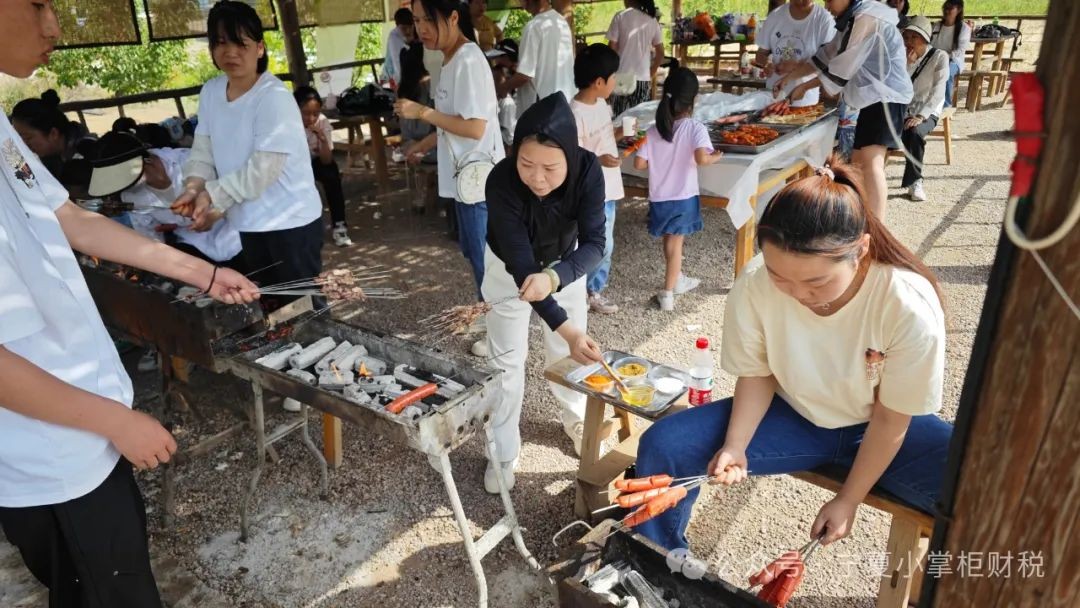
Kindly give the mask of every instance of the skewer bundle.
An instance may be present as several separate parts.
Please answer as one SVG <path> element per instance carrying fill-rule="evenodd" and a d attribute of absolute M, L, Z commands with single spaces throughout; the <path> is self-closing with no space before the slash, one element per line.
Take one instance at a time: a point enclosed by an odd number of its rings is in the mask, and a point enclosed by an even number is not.
<path fill-rule="evenodd" d="M 465 333 L 474 322 L 488 313 L 494 305 L 503 303 L 519 298 L 517 294 L 491 302 L 480 302 L 468 305 L 461 305 L 450 308 L 421 319 L 419 323 L 427 337 L 444 337 L 452 335 L 459 335 Z"/>
<path fill-rule="evenodd" d="M 333 301 L 363 301 L 367 299 L 399 299 L 404 297 L 399 289 L 388 287 L 364 287 L 365 284 L 387 279 L 391 276 L 390 271 L 373 268 L 357 270 L 339 269 L 326 271 L 315 277 L 260 287 L 260 295 L 289 295 L 325 297 Z"/>

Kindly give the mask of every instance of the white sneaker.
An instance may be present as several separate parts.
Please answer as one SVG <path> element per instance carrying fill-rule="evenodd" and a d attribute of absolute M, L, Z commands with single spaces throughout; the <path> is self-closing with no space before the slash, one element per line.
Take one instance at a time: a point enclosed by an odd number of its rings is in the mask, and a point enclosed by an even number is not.
<path fill-rule="evenodd" d="M 137 364 L 137 370 L 140 372 L 149 372 L 158 369 L 158 359 L 156 351 L 152 350 L 149 350 L 142 355 Z"/>
<path fill-rule="evenodd" d="M 487 343 L 486 338 L 474 342 L 471 347 L 470 352 L 475 356 L 486 359 L 490 356 L 490 354 Z"/>
<path fill-rule="evenodd" d="M 927 197 L 923 187 L 923 183 L 921 179 L 912 184 L 909 188 L 909 198 L 913 201 L 922 202 L 927 200 Z"/>
<path fill-rule="evenodd" d="M 484 477 L 484 486 L 486 491 L 491 494 L 500 494 L 496 468 L 492 462 L 488 461 Z M 503 475 L 503 480 L 507 490 L 512 490 L 515 484 L 515 479 L 514 472 L 518 462 L 518 458 L 511 461 L 502 463 Z"/>
<path fill-rule="evenodd" d="M 619 309 L 618 305 L 614 304 L 600 293 L 590 293 L 587 300 L 589 306 L 589 310 L 601 314 L 612 314 L 617 313 Z"/>
<path fill-rule="evenodd" d="M 583 421 L 578 421 L 568 425 L 564 424 L 564 430 L 569 438 L 571 439 L 576 454 L 580 459 L 581 453 L 581 446 L 583 438 Z"/>
<path fill-rule="evenodd" d="M 295 399 L 291 398 L 285 398 L 282 403 L 282 407 L 284 411 L 291 412 L 300 412 L 302 408 L 302 404 Z"/>
<path fill-rule="evenodd" d="M 673 293 L 677 295 L 686 293 L 695 289 L 699 286 L 701 282 L 700 279 L 689 277 L 680 273 L 673 291 Z"/>
<path fill-rule="evenodd" d="M 347 227 L 343 224 L 338 223 L 332 230 L 332 236 L 334 244 L 339 247 L 345 247 L 350 246 L 353 244 L 347 232 Z"/>
<path fill-rule="evenodd" d="M 665 290 L 657 293 L 656 297 L 660 310 L 667 312 L 674 311 L 674 292 Z"/>

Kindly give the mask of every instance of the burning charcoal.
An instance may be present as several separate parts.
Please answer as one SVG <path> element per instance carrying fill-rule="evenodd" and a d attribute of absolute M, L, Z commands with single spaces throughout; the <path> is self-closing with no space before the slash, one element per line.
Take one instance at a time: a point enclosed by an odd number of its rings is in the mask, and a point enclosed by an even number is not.
<path fill-rule="evenodd" d="M 451 397 L 464 391 L 466 386 L 448 378 L 436 374 L 432 374 L 435 379 L 434 381 L 440 384 L 440 389 L 439 394 L 443 394 L 444 390 L 449 394 L 444 394 L 444 396 Z"/>
<path fill-rule="evenodd" d="M 335 345 L 333 338 L 325 337 L 306 347 L 299 353 L 289 359 L 289 364 L 295 369 L 305 369 L 311 367 L 323 357 L 334 349 Z"/>
<path fill-rule="evenodd" d="M 619 570 L 611 564 L 606 564 L 596 572 L 588 577 L 583 581 L 586 587 L 595 592 L 602 594 L 611 590 L 619 581 Z"/>
<path fill-rule="evenodd" d="M 359 387 L 369 393 L 382 393 L 388 387 L 397 385 L 393 376 L 377 376 L 373 377 L 361 377 L 356 380 Z"/>
<path fill-rule="evenodd" d="M 352 344 L 346 340 L 337 345 L 332 351 L 321 358 L 315 365 L 315 371 L 321 374 L 330 370 L 331 362 L 336 365 L 336 361 L 346 352 L 352 348 Z M 348 371 L 351 368 L 343 368 Z"/>
<path fill-rule="evenodd" d="M 281 370 L 286 367 L 291 357 L 300 353 L 303 349 L 298 343 L 291 343 L 267 355 L 256 360 L 255 363 L 275 370 Z"/>
<path fill-rule="evenodd" d="M 420 419 L 423 415 L 423 411 L 419 408 L 415 406 L 407 406 L 399 415 L 401 417 L 414 422 Z"/>
<path fill-rule="evenodd" d="M 306 371 L 294 369 L 291 369 L 286 372 L 287 375 L 298 379 L 312 386 L 316 385 L 316 377 L 311 373 Z"/>
<path fill-rule="evenodd" d="M 392 399 L 399 397 L 409 392 L 401 386 L 395 383 L 385 387 L 382 392 L 382 394 Z"/>
<path fill-rule="evenodd" d="M 379 359 L 365 355 L 360 355 L 356 361 L 356 371 L 362 375 L 365 370 L 371 375 L 378 376 L 385 374 L 387 367 L 387 363 Z"/>
<path fill-rule="evenodd" d="M 372 403 L 372 397 L 359 386 L 354 384 L 344 387 L 343 394 L 346 399 L 360 405 L 366 405 Z"/>
<path fill-rule="evenodd" d="M 357 359 L 361 356 L 367 354 L 367 349 L 362 345 L 354 345 L 334 361 L 335 366 L 342 370 L 354 370 Z"/>
<path fill-rule="evenodd" d="M 353 385 L 354 379 L 354 375 L 351 371 L 346 370 L 342 371 L 330 371 L 324 372 L 319 375 L 319 387 L 328 390 L 343 390 L 345 387 Z"/>

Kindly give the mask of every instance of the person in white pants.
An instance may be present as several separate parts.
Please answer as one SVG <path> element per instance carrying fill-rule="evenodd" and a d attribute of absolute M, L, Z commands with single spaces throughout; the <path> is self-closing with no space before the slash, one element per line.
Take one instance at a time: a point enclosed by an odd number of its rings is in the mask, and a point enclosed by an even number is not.
<path fill-rule="evenodd" d="M 525 386 L 525 374 L 531 313 L 535 310 L 545 324 L 545 352 L 548 365 L 568 355 L 582 363 L 601 360 L 601 350 L 587 334 L 586 274 L 600 263 L 605 245 L 604 180 L 596 155 L 579 147 L 575 120 L 565 95 L 557 92 L 537 102 L 518 119 L 511 154 L 493 168 L 486 185 L 489 212 L 482 295 L 494 306 L 487 316 L 487 343 L 495 365 L 504 371 L 500 379 L 501 400 L 493 421 L 497 454 L 485 472 L 485 490 L 498 493 L 498 471 L 502 470 L 506 487 L 512 488 L 521 443 L 519 425 Z M 562 423 L 580 452 L 581 423 L 584 413 L 584 396 L 552 384 L 553 393 L 562 406 Z"/>

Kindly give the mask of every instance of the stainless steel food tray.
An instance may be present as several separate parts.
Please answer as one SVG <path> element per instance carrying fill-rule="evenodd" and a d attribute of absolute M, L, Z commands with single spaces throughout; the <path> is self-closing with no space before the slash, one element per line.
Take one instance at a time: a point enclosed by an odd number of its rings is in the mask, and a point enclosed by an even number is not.
<path fill-rule="evenodd" d="M 670 366 L 654 362 L 639 356 L 619 351 L 605 351 L 602 356 L 609 365 L 621 359 L 629 357 L 645 359 L 651 366 L 647 376 L 650 381 L 665 377 L 671 377 L 680 380 L 684 386 L 683 390 L 674 394 L 656 393 L 651 404 L 647 406 L 634 406 L 624 402 L 616 389 L 609 392 L 597 391 L 584 382 L 585 378 L 593 374 L 608 375 L 599 362 L 579 367 L 566 375 L 566 380 L 576 386 L 581 392 L 604 401 L 617 408 L 648 418 L 655 418 L 667 409 L 687 392 L 691 379 L 687 372 Z"/>
<path fill-rule="evenodd" d="M 730 153 L 749 154 L 758 154 L 767 150 L 783 141 L 792 137 L 832 116 L 836 112 L 836 108 L 827 108 L 824 113 L 811 122 L 803 125 L 774 124 L 757 121 L 750 124 L 774 129 L 780 133 L 779 137 L 759 146 L 754 146 L 731 144 L 724 143 L 718 136 L 719 131 L 726 130 L 736 125 L 719 125 L 715 127 L 709 124 L 709 134 L 715 149 Z"/>

